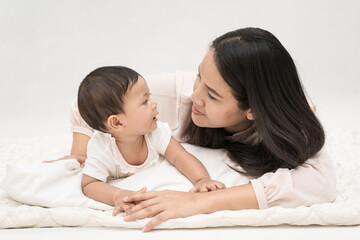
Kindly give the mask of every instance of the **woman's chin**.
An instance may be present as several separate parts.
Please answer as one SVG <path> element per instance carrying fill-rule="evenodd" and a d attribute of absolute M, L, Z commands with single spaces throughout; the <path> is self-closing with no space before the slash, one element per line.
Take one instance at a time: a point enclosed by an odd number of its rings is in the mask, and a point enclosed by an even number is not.
<path fill-rule="evenodd" d="M 204 119 L 204 115 L 202 115 L 200 116 L 193 113 L 191 115 L 193 123 L 197 126 L 200 127 L 208 127 L 205 123 Z"/>

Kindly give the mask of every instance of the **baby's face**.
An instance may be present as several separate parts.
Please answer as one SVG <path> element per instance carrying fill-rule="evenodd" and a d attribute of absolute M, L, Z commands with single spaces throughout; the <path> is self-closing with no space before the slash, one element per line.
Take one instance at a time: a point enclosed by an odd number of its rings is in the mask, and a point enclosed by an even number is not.
<path fill-rule="evenodd" d="M 129 134 L 136 135 L 143 135 L 149 133 L 153 131 L 157 128 L 157 120 L 156 116 L 158 113 L 157 108 L 157 104 L 154 100 L 150 98 L 149 88 L 145 80 L 139 75 L 138 81 L 129 89 L 124 97 L 125 126 L 126 130 Z"/>

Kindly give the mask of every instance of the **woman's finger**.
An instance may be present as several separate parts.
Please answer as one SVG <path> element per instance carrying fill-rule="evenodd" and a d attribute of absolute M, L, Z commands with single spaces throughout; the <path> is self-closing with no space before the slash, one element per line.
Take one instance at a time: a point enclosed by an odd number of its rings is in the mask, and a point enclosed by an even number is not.
<path fill-rule="evenodd" d="M 148 208 L 147 212 L 148 211 L 150 211 L 149 209 L 154 206 L 159 204 L 159 200 L 157 198 L 153 198 L 145 201 L 143 201 L 130 207 L 130 209 L 126 210 L 124 214 L 123 215 L 124 217 L 135 213 L 141 211 L 143 209 Z"/>
<path fill-rule="evenodd" d="M 132 221 L 142 219 L 149 217 L 151 217 L 157 215 L 163 211 L 164 211 L 163 209 L 159 204 L 155 204 L 141 209 L 135 212 L 131 212 L 131 213 L 126 215 L 123 220 L 126 221 Z"/>
<path fill-rule="evenodd" d="M 67 155 L 65 156 L 55 160 L 51 160 L 41 161 L 44 163 L 50 163 L 63 160 L 72 159 L 76 159 L 80 164 L 84 164 L 86 159 L 84 156 L 83 156 Z"/>
<path fill-rule="evenodd" d="M 143 232 L 147 232 L 149 231 L 160 224 L 161 223 L 171 218 L 170 215 L 169 215 L 164 212 L 162 212 L 151 219 L 142 229 Z"/>

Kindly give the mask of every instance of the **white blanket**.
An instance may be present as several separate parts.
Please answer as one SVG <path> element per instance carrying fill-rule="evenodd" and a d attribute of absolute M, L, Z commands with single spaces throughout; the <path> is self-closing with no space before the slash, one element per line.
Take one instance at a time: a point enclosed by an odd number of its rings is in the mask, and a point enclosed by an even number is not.
<path fill-rule="evenodd" d="M 3 180 L 1 184 L 4 190 L 0 190 L 0 228 L 38 227 L 61 226 L 100 226 L 134 228 L 140 228 L 145 225 L 148 219 L 132 222 L 124 222 L 121 216 L 111 217 L 112 207 L 89 199 L 82 194 L 80 184 L 82 174 L 78 163 L 72 159 L 49 164 L 39 163 L 70 145 L 71 138 L 67 137 L 35 137 L 33 138 L 10 139 L 0 138 L 1 154 L 0 176 Z M 333 159 L 337 171 L 338 183 L 338 197 L 335 203 L 315 205 L 311 207 L 301 207 L 290 209 L 276 207 L 265 210 L 223 211 L 210 214 L 202 214 L 186 218 L 172 219 L 162 224 L 157 228 L 194 228 L 241 225 L 254 226 L 261 226 L 285 224 L 296 225 L 308 225 L 312 224 L 327 225 L 355 225 L 360 224 L 360 180 L 359 176 L 360 132 L 356 130 L 344 132 L 335 130 L 328 133 L 327 149 Z M 157 164 L 130 177 L 109 182 L 112 184 L 126 189 L 137 190 L 144 186 L 151 190 L 173 189 L 187 191 L 192 185 L 187 179 L 165 160 L 161 159 Z M 247 183 L 248 179 L 242 176 L 227 166 L 230 162 L 224 151 L 201 148 L 185 144 L 186 149 L 200 159 L 204 164 L 212 177 L 225 183 L 227 187 Z"/>

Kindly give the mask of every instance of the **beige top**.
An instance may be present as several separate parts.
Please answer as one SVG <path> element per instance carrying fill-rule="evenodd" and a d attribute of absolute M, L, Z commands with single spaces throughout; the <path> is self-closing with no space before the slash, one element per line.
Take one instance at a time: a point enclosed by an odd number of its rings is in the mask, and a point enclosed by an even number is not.
<path fill-rule="evenodd" d="M 250 180 L 254 189 L 260 210 L 274 206 L 288 207 L 309 206 L 318 203 L 331 202 L 335 200 L 336 196 L 336 178 L 331 159 L 323 148 L 321 151 L 303 164 L 292 170 L 281 168 L 274 172 L 269 172 L 258 178 Z M 172 131 L 172 135 L 181 142 L 181 134 L 186 122 L 190 117 L 189 113 L 192 104 L 190 98 L 192 91 L 192 85 L 197 73 L 191 73 L 177 72 L 170 74 L 162 74 L 150 76 L 146 78 L 153 98 L 158 102 L 159 120 L 168 123 Z M 75 100 L 72 108 L 71 115 L 72 131 L 92 136 L 93 130 L 84 121 L 79 114 Z M 257 143 L 260 139 L 253 126 L 242 132 L 229 136 L 234 140 L 250 144 Z"/>

